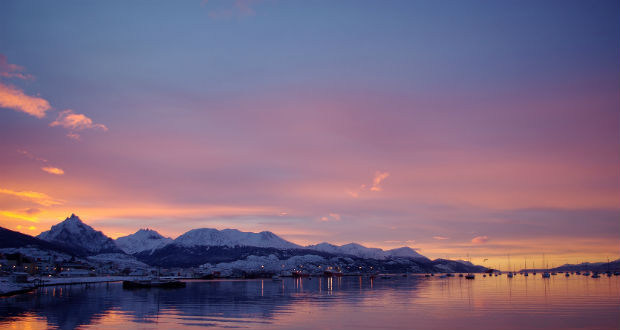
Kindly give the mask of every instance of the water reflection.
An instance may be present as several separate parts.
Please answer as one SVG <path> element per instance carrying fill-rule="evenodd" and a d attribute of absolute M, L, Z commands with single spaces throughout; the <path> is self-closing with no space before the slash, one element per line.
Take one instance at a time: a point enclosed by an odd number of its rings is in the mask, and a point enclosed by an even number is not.
<path fill-rule="evenodd" d="M 526 328 L 549 329 L 562 328 L 617 329 L 620 325 L 617 314 L 620 304 L 619 277 L 595 279 L 580 277 L 554 277 L 549 279 L 519 276 L 511 279 L 504 277 L 491 277 L 468 280 L 461 278 L 449 278 L 445 279 L 411 276 L 406 278 L 374 279 L 363 277 L 303 278 L 282 280 L 192 281 L 183 289 L 166 290 L 160 289 L 126 290 L 118 283 L 43 288 L 35 293 L 0 299 L 0 329 L 95 328 L 193 329 L 198 327 L 285 328 L 411 328 L 412 324 L 425 329 L 465 328 L 494 329 L 513 329 Z"/>

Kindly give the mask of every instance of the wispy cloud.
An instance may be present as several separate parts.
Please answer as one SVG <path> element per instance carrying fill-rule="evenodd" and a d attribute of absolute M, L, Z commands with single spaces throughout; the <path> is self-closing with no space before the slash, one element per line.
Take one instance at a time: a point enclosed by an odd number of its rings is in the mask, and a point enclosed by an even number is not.
<path fill-rule="evenodd" d="M 45 163 L 49 162 L 47 161 L 49 160 L 39 157 L 35 156 L 35 155 L 28 151 L 20 149 L 18 149 L 17 152 L 21 154 L 30 159 Z"/>
<path fill-rule="evenodd" d="M 26 73 L 23 73 L 24 69 L 23 67 L 15 64 L 8 63 L 6 55 L 0 53 L 0 77 L 7 78 L 15 78 L 25 80 L 31 80 L 35 78 L 31 75 Z"/>
<path fill-rule="evenodd" d="M 29 159 L 42 163 L 47 164 L 48 160 L 44 158 L 39 157 L 26 150 L 18 149 L 17 152 L 23 155 Z M 64 174 L 64 170 L 60 168 L 52 166 L 44 166 L 40 169 L 48 173 L 56 175 L 62 175 Z"/>
<path fill-rule="evenodd" d="M 326 216 L 324 216 L 319 219 L 324 222 L 333 221 L 340 221 L 341 219 L 341 218 L 340 214 L 336 213 L 330 213 Z"/>
<path fill-rule="evenodd" d="M 31 191 L 15 191 L 7 189 L 0 188 L 0 194 L 3 194 L 19 198 L 25 200 L 30 201 L 43 206 L 50 206 L 59 205 L 63 204 L 63 201 L 55 199 L 48 195 L 44 193 L 37 192 Z"/>
<path fill-rule="evenodd" d="M 58 175 L 62 175 L 64 174 L 64 170 L 61 169 L 56 167 L 42 167 L 41 169 L 46 172 L 51 174 Z"/>
<path fill-rule="evenodd" d="M 382 189 L 380 185 L 382 181 L 388 177 L 389 177 L 390 174 L 387 172 L 383 172 L 377 171 L 373 179 L 373 184 L 370 189 L 372 191 L 381 191 Z"/>
<path fill-rule="evenodd" d="M 488 236 L 479 236 L 475 237 L 470 241 L 474 244 L 484 244 L 488 242 L 489 240 Z"/>
<path fill-rule="evenodd" d="M 79 135 L 74 131 L 80 131 L 88 129 L 93 129 L 107 131 L 108 129 L 104 124 L 98 124 L 94 123 L 92 119 L 83 114 L 75 113 L 74 114 L 73 110 L 67 109 L 68 110 L 61 111 L 55 121 L 49 124 L 53 127 L 56 126 L 60 126 L 72 130 L 67 134 L 70 138 L 79 139 Z"/>
<path fill-rule="evenodd" d="M 376 171 L 375 175 L 374 175 L 372 184 L 369 189 L 367 184 L 363 184 L 356 190 L 346 190 L 347 194 L 354 198 L 358 198 L 362 192 L 369 190 L 374 192 L 378 192 L 382 191 L 381 182 L 391 175 L 389 172 Z"/>
<path fill-rule="evenodd" d="M 0 82 L 0 107 L 7 108 L 23 112 L 38 118 L 44 118 L 46 111 L 51 109 L 49 102 L 43 98 L 26 95 L 23 91 L 13 86 L 4 84 Z"/>
<path fill-rule="evenodd" d="M 27 214 L 23 214 L 15 212 L 9 211 L 0 211 L 0 216 L 10 218 L 27 221 L 30 222 L 37 223 L 40 221 L 35 217 Z"/>
<path fill-rule="evenodd" d="M 433 236 L 432 238 L 436 240 L 448 240 L 449 238 L 450 237 L 438 236 Z"/>

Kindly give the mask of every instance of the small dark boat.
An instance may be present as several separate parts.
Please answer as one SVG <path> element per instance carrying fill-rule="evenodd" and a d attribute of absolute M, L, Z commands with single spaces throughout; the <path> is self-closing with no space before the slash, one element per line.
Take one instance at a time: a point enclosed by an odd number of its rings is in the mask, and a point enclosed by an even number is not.
<path fill-rule="evenodd" d="M 470 273 L 466 275 L 465 278 L 466 279 L 475 279 L 475 275 L 471 273 Z"/>
<path fill-rule="evenodd" d="M 137 280 L 131 281 L 129 280 L 123 281 L 123 288 L 126 289 L 153 288 L 182 288 L 186 287 L 186 283 L 176 280 L 152 279 L 146 279 L 144 280 Z"/>

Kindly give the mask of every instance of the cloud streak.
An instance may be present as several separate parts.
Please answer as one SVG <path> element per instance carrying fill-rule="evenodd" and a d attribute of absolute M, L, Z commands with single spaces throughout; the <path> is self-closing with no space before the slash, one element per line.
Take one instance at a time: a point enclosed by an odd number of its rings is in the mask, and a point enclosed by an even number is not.
<path fill-rule="evenodd" d="M 7 108 L 26 113 L 39 118 L 45 117 L 46 111 L 51 109 L 49 102 L 43 98 L 30 96 L 26 94 L 21 90 L 13 86 L 0 83 L 0 107 Z"/>
<path fill-rule="evenodd" d="M 480 245 L 482 244 L 486 244 L 489 240 L 488 236 L 478 236 L 476 237 L 475 237 L 470 241 L 474 244 Z"/>
<path fill-rule="evenodd" d="M 380 185 L 382 181 L 386 179 L 390 174 L 387 172 L 383 172 L 377 171 L 373 179 L 373 184 L 370 189 L 372 191 L 381 191 L 382 189 Z"/>
<path fill-rule="evenodd" d="M 61 126 L 68 129 L 79 131 L 87 129 L 99 129 L 105 131 L 109 130 L 105 125 L 101 124 L 97 124 L 93 123 L 92 119 L 83 114 L 75 113 L 69 109 L 60 112 L 56 120 L 51 123 L 50 122 L 50 126 Z"/>
<path fill-rule="evenodd" d="M 78 140 L 81 136 L 75 131 L 82 131 L 88 129 L 107 131 L 108 129 L 104 124 L 100 124 L 94 123 L 92 119 L 83 114 L 76 113 L 69 109 L 59 112 L 55 121 L 54 121 L 48 125 L 52 127 L 60 126 L 70 130 L 70 132 L 66 135 L 71 138 Z"/>
<path fill-rule="evenodd" d="M 329 213 L 328 216 L 324 216 L 319 219 L 323 222 L 334 221 L 340 221 L 341 219 L 341 215 L 337 213 Z"/>
<path fill-rule="evenodd" d="M 0 194 L 3 194 L 19 198 L 23 200 L 30 201 L 43 206 L 52 206 L 59 205 L 63 204 L 63 201 L 55 199 L 48 195 L 44 193 L 31 191 L 15 191 L 7 189 L 0 188 Z"/>
<path fill-rule="evenodd" d="M 0 77 L 7 78 L 15 78 L 25 80 L 31 80 L 35 78 L 32 75 L 23 73 L 24 69 L 23 67 L 15 64 L 8 63 L 6 55 L 0 53 Z"/>
<path fill-rule="evenodd" d="M 64 170 L 60 169 L 61 168 L 51 167 L 42 167 L 41 169 L 46 172 L 51 174 L 58 175 L 62 175 L 64 174 Z"/>
<path fill-rule="evenodd" d="M 386 172 L 376 171 L 375 175 L 374 175 L 372 184 L 369 189 L 366 184 L 362 184 L 357 190 L 346 190 L 347 194 L 354 198 L 358 198 L 362 192 L 369 190 L 373 192 L 378 192 L 382 191 L 382 187 L 380 185 L 382 181 L 389 177 L 390 173 Z"/>

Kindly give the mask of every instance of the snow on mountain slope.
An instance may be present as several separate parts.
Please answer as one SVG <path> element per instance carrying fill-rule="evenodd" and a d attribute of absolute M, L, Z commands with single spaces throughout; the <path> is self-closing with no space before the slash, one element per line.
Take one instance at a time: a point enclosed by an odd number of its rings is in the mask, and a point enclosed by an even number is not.
<path fill-rule="evenodd" d="M 351 243 L 339 246 L 324 242 L 316 245 L 312 245 L 305 247 L 309 249 L 340 255 L 351 255 L 362 258 L 380 259 L 384 259 L 386 256 L 385 252 L 381 249 L 375 248 L 368 248 L 356 243 Z"/>
<path fill-rule="evenodd" d="M 366 258 L 382 260 L 391 257 L 402 257 L 428 260 L 427 258 L 421 255 L 414 250 L 408 247 L 403 247 L 385 251 L 378 248 L 368 248 L 356 243 L 351 243 L 339 246 L 324 242 L 319 244 L 307 246 L 306 248 L 309 249 L 324 252 L 340 255 L 352 255 L 361 258 Z"/>
<path fill-rule="evenodd" d="M 135 233 L 127 236 L 116 238 L 115 243 L 120 249 L 129 254 L 133 254 L 145 251 L 152 251 L 162 247 L 173 242 L 173 239 L 160 235 L 157 231 L 149 229 L 140 229 Z"/>
<path fill-rule="evenodd" d="M 398 248 L 385 251 L 387 255 L 393 257 L 404 257 L 408 258 L 425 260 L 429 260 L 428 258 L 420 254 L 413 249 L 409 247 L 400 247 L 402 248 Z"/>
<path fill-rule="evenodd" d="M 174 240 L 174 244 L 188 247 L 197 246 L 227 246 L 231 247 L 238 246 L 250 246 L 267 248 L 292 249 L 301 248 L 300 246 L 287 241 L 268 231 L 264 231 L 259 233 L 244 232 L 234 229 L 228 229 L 220 230 L 208 228 L 200 228 L 191 230 L 183 234 Z"/>
<path fill-rule="evenodd" d="M 51 229 L 38 235 L 37 238 L 50 242 L 58 244 L 91 254 L 95 254 L 107 252 L 121 252 L 112 239 L 104 235 L 101 231 L 97 231 L 88 225 L 83 223 L 77 215 L 73 214 L 62 222 L 51 227 Z"/>

